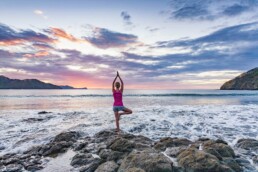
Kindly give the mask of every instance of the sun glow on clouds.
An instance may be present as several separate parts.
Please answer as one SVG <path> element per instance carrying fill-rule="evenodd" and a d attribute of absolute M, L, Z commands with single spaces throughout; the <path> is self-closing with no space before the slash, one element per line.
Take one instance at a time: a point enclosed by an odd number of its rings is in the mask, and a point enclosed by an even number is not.
<path fill-rule="evenodd" d="M 154 47 L 146 45 L 140 45 L 142 46 L 137 46 L 133 48 L 128 49 L 128 52 L 135 54 L 138 54 L 142 56 L 147 56 L 158 57 L 170 54 L 181 54 L 188 53 L 192 52 L 192 49 L 184 47 Z"/>
<path fill-rule="evenodd" d="M 98 71 L 98 68 L 86 68 L 82 66 L 78 65 L 67 65 L 66 67 L 71 70 L 75 71 L 79 71 L 89 73 L 94 73 Z"/>
<path fill-rule="evenodd" d="M 17 26 L 12 21 L 7 25 L 0 23 L 0 61 L 0 72 L 7 75 L 24 79 L 32 77 L 62 85 L 67 84 L 80 87 L 84 86 L 91 87 L 108 87 L 118 69 L 129 88 L 210 88 L 217 88 L 225 81 L 233 78 L 244 71 L 253 68 L 257 63 L 258 47 L 257 49 L 258 36 L 257 14 L 253 9 L 253 5 L 250 0 L 246 5 L 241 5 L 240 0 L 232 0 L 237 4 L 218 1 L 185 1 L 171 0 L 173 6 L 166 5 L 169 9 L 166 14 L 153 14 L 154 18 L 146 19 L 145 13 L 140 16 L 132 9 L 111 10 L 113 19 L 104 10 L 105 16 L 95 15 L 95 13 L 85 13 L 78 8 L 75 13 L 69 13 L 70 16 L 59 21 L 57 16 L 62 17 L 68 14 L 66 10 L 56 12 L 47 7 L 41 6 L 37 9 L 30 11 L 33 21 L 42 22 L 38 24 L 26 22 L 30 27 Z M 256 14 L 251 20 L 245 16 L 247 20 L 243 21 L 242 13 L 247 15 L 250 11 Z M 124 24 L 130 25 L 131 29 L 125 29 Z M 40 20 L 40 18 L 46 19 L 48 14 L 52 16 L 47 20 Z M 136 5 L 145 5 L 145 1 Z M 235 20 L 223 22 L 230 18 Z M 148 11 L 148 15 L 155 11 Z M 87 20 L 89 16 L 94 20 Z M 224 4 L 222 9 L 221 3 Z"/>

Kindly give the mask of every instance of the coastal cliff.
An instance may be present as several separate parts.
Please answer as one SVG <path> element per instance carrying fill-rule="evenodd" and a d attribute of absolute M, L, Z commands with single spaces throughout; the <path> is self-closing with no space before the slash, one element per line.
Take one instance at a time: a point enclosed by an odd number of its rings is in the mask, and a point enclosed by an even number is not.
<path fill-rule="evenodd" d="M 220 90 L 258 90 L 258 67 L 255 68 L 244 73 L 229 81 L 228 81 L 221 86 Z"/>

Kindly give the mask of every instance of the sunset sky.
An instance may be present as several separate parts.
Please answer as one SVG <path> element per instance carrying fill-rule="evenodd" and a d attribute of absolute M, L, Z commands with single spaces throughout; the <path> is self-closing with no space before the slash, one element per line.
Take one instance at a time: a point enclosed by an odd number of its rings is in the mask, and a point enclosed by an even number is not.
<path fill-rule="evenodd" d="M 24 79 L 33 78 L 59 85 L 70 85 L 76 87 L 101 88 L 110 88 L 117 69 L 123 78 L 127 88 L 136 89 L 217 89 L 226 81 L 233 78 L 241 73 L 258 66 L 258 0 L 167 0 L 26 0 L 0 0 L 0 74 L 11 78 Z"/>

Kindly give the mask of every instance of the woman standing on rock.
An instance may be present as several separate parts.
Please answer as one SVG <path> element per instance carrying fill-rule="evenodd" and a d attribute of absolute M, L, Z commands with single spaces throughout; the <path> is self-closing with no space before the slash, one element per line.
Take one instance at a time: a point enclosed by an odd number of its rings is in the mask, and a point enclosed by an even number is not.
<path fill-rule="evenodd" d="M 114 99 L 113 110 L 115 115 L 116 123 L 116 131 L 118 132 L 120 131 L 119 124 L 119 120 L 121 115 L 130 114 L 132 114 L 132 110 L 128 108 L 126 108 L 123 104 L 122 98 L 124 86 L 123 82 L 118 72 L 117 71 L 117 75 L 114 80 L 112 86 L 112 90 Z M 118 77 L 120 81 L 120 82 L 115 82 Z M 121 81 L 121 86 L 120 88 L 120 83 Z M 118 112 L 121 111 L 123 112 Z"/>

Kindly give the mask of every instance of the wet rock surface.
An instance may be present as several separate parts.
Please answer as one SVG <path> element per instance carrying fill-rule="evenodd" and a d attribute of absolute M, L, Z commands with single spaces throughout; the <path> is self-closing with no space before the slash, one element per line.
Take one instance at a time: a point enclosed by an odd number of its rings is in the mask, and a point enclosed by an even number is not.
<path fill-rule="evenodd" d="M 154 141 L 144 136 L 130 134 L 122 131 L 119 135 L 113 130 L 106 130 L 98 133 L 91 137 L 81 137 L 79 133 L 71 131 L 60 133 L 48 143 L 43 145 L 35 146 L 21 154 L 6 154 L 0 157 L 0 171 L 38 171 L 42 169 L 47 165 L 46 158 L 54 158 L 69 150 L 74 152 L 69 161 L 68 165 L 76 171 L 85 172 L 202 172 L 206 171 L 219 172 L 229 172 L 256 171 L 255 167 L 251 164 L 257 164 L 257 140 L 251 139 L 240 139 L 234 147 L 241 149 L 243 153 L 237 154 L 224 140 L 213 140 L 206 138 L 201 138 L 195 142 L 181 138 L 163 138 L 158 141 Z M 248 155 L 249 159 L 245 157 Z M 251 158 L 252 163 L 249 162 Z"/>
<path fill-rule="evenodd" d="M 252 150 L 258 152 L 258 140 L 252 139 L 241 139 L 237 141 L 236 147 L 237 147 L 248 150 Z"/>

